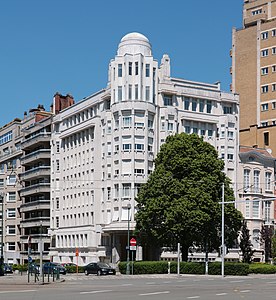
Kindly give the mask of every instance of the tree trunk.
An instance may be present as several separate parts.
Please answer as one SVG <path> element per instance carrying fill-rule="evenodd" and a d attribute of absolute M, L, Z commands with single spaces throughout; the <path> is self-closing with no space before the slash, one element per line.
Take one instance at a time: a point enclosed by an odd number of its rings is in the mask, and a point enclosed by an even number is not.
<path fill-rule="evenodd" d="M 189 246 L 185 244 L 182 244 L 181 247 L 182 261 L 187 262 L 188 260 L 188 252 Z"/>

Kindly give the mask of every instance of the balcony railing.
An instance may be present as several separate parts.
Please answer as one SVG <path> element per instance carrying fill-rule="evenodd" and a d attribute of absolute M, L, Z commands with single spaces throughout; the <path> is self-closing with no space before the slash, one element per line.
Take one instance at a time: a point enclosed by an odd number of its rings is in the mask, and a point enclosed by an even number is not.
<path fill-rule="evenodd" d="M 27 139 L 23 141 L 21 145 L 22 149 L 25 149 L 31 146 L 40 142 L 49 142 L 51 137 L 51 133 L 47 133 L 47 132 L 45 133 L 40 133 Z"/>
<path fill-rule="evenodd" d="M 21 189 L 20 191 L 20 195 L 24 197 L 25 196 L 26 196 L 37 193 L 45 193 L 50 192 L 50 183 L 39 183 Z"/>
<path fill-rule="evenodd" d="M 40 166 L 35 168 L 34 168 L 22 173 L 21 174 L 20 176 L 21 180 L 30 180 L 32 178 L 47 176 L 50 176 L 50 171 L 51 167 L 49 166 Z"/>
<path fill-rule="evenodd" d="M 50 154 L 51 150 L 49 149 L 42 149 L 35 151 L 26 155 L 21 158 L 21 163 L 22 165 L 27 164 L 31 162 L 33 162 L 37 160 L 45 159 L 49 159 L 50 158 Z"/>
<path fill-rule="evenodd" d="M 20 211 L 22 212 L 26 212 L 30 211 L 37 210 L 49 209 L 50 207 L 50 200 L 38 200 L 34 201 L 22 204 L 20 207 Z"/>

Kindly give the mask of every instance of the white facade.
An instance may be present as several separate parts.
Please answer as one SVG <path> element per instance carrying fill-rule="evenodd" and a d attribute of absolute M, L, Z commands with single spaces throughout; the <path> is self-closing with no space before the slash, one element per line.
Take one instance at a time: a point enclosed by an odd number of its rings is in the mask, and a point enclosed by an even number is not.
<path fill-rule="evenodd" d="M 225 171 L 233 183 L 237 182 L 236 177 L 238 145 L 238 116 L 239 110 L 238 95 L 222 92 L 219 83 L 211 84 L 190 81 L 171 77 L 169 56 L 164 54 L 160 66 L 152 56 L 150 43 L 146 37 L 138 33 L 129 33 L 121 39 L 116 56 L 109 64 L 107 87 L 64 110 L 54 117 L 53 125 L 51 162 L 52 166 L 51 197 L 51 232 L 55 245 L 50 254 L 57 262 L 77 262 L 82 265 L 92 261 L 104 260 L 114 263 L 126 259 L 128 216 L 131 231 L 135 226 L 134 216 L 136 211 L 135 196 L 141 184 L 145 183 L 154 166 L 153 161 L 160 147 L 168 135 L 181 132 L 194 133 L 200 135 L 217 149 L 221 158 L 225 160 Z M 137 259 L 142 257 L 141 249 L 137 248 Z M 74 255 L 78 247 L 79 256 Z M 132 207 L 128 211 L 129 203 Z"/>
<path fill-rule="evenodd" d="M 267 150 L 263 149 L 241 146 L 239 156 L 240 163 L 238 173 L 237 208 L 242 212 L 243 216 L 247 222 L 247 226 L 249 230 L 253 247 L 255 251 L 254 258 L 257 261 L 264 261 L 264 246 L 261 242 L 261 230 L 262 226 L 271 226 L 274 228 L 275 184 L 275 173 L 274 169 L 275 165 L 275 159 Z"/>

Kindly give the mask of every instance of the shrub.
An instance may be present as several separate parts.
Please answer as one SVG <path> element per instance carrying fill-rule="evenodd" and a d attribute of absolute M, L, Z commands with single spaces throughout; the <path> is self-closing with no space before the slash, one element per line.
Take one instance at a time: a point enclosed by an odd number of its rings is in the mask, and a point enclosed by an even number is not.
<path fill-rule="evenodd" d="M 276 272 L 276 266 L 268 264 L 260 263 L 253 263 L 249 265 L 249 273 L 260 274 L 275 274 Z"/>
<path fill-rule="evenodd" d="M 68 273 L 76 273 L 77 271 L 77 267 L 75 266 L 66 266 L 66 269 Z M 84 272 L 84 268 L 80 266 L 78 268 L 78 273 L 82 273 Z"/>
<path fill-rule="evenodd" d="M 168 262 L 160 261 L 141 261 L 137 262 L 134 262 L 133 267 L 134 274 L 164 274 L 168 273 Z M 189 262 L 180 262 L 180 274 L 199 274 L 197 275 L 205 274 L 205 263 Z M 225 262 L 225 275 L 248 275 L 249 271 L 249 265 L 244 263 L 237 263 Z M 211 275 L 221 275 L 221 262 L 213 262 L 209 264 L 208 273 Z M 170 273 L 177 273 L 177 262 L 170 262 Z M 119 269 L 122 274 L 126 274 L 126 262 L 120 262 L 119 265 Z M 132 269 L 132 262 L 130 262 L 130 274 Z"/>

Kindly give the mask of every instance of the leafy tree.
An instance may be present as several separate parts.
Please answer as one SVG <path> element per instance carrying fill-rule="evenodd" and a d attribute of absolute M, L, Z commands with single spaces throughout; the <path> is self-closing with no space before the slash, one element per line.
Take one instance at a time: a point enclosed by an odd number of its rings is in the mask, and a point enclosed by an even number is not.
<path fill-rule="evenodd" d="M 233 192 L 229 185 L 229 180 L 223 172 L 224 162 L 218 158 L 217 152 L 214 147 L 195 134 L 189 135 L 182 133 L 167 137 L 166 143 L 162 145 L 155 161 L 155 169 L 137 196 L 138 213 L 136 215 L 136 230 L 141 238 L 141 242 L 144 246 L 159 247 L 167 247 L 175 249 L 178 242 L 182 245 L 182 260 L 187 260 L 189 247 L 195 245 L 208 245 L 208 250 L 219 249 L 220 244 L 221 220 L 221 185 L 225 183 L 225 201 L 234 200 Z M 241 215 L 232 204 L 225 204 L 225 230 L 226 244 L 230 247 L 237 237 L 237 233 L 241 226 Z"/>
<path fill-rule="evenodd" d="M 239 245 L 242 252 L 243 258 L 243 262 L 246 263 L 251 263 L 254 252 L 252 243 L 250 237 L 249 230 L 247 227 L 247 223 L 244 219 L 242 223 L 240 238 L 240 242 Z"/>
<path fill-rule="evenodd" d="M 270 259 L 272 255 L 271 250 L 272 243 L 273 229 L 271 226 L 266 226 L 262 225 L 262 228 L 260 233 L 261 241 L 261 245 L 265 246 L 264 247 L 265 257 L 265 262 L 269 262 L 269 258 Z"/>
<path fill-rule="evenodd" d="M 271 249 L 271 256 L 275 262 L 276 256 L 276 235 L 274 231 L 274 235 L 273 233 L 271 244 L 272 242 Z"/>

